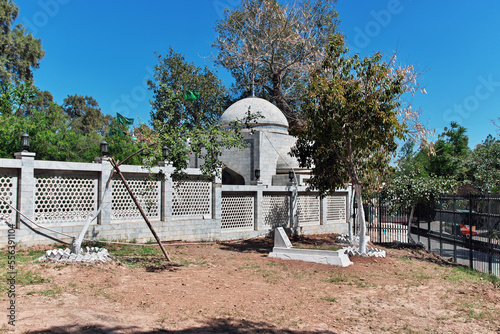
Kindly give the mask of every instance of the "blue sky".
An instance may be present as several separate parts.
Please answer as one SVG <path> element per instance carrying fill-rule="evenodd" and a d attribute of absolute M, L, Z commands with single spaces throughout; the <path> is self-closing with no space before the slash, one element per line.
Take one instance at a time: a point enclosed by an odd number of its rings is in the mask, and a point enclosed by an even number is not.
<path fill-rule="evenodd" d="M 91 95 L 98 101 L 104 113 L 113 115 L 117 112 L 149 123 L 149 100 L 151 96 L 144 83 L 152 76 L 152 70 L 156 62 L 155 51 L 164 56 L 170 46 L 185 56 L 187 60 L 201 66 L 213 67 L 210 57 L 215 52 L 210 48 L 215 36 L 214 27 L 224 8 L 235 8 L 240 2 L 236 0 L 150 0 L 146 2 L 127 0 L 14 0 L 21 10 L 17 21 L 23 24 L 40 40 L 46 53 L 35 73 L 35 83 L 40 89 L 50 91 L 60 104 L 67 95 Z M 338 0 L 336 7 L 341 21 L 340 28 L 346 36 L 349 47 L 363 56 L 379 51 L 387 55 L 397 51 L 399 61 L 405 64 L 413 64 L 422 74 L 420 82 L 428 94 L 418 94 L 413 99 L 413 106 L 423 110 L 422 121 L 439 134 L 453 120 L 468 129 L 471 147 L 483 141 L 488 134 L 497 134 L 498 130 L 490 121 L 500 116 L 500 0 L 469 1 L 391 0 Z M 220 77 L 228 87 L 232 81 L 230 75 L 223 69 L 216 69 Z"/>

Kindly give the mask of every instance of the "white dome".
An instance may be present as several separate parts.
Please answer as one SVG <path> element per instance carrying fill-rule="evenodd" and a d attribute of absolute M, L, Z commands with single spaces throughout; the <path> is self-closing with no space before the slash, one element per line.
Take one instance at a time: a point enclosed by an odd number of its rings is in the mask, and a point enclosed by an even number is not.
<path fill-rule="evenodd" d="M 288 135 L 288 121 L 281 111 L 274 105 L 268 101 L 261 98 L 254 97 L 250 97 L 238 101 L 233 104 L 225 111 L 221 117 L 220 122 L 223 126 L 227 126 L 231 121 L 242 120 L 247 116 L 249 109 L 251 113 L 260 113 L 261 117 L 256 120 L 255 123 L 252 123 L 254 129 L 262 131 L 283 133 Z"/>

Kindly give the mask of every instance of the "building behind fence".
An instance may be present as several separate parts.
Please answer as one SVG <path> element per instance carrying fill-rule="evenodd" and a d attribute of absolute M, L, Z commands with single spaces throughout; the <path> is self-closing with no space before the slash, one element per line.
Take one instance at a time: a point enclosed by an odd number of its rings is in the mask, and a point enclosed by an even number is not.
<path fill-rule="evenodd" d="M 334 233 L 347 234 L 347 220 L 349 216 L 349 190 L 340 190 L 332 196 L 321 198 L 314 192 L 309 192 L 302 186 L 228 185 L 222 185 L 219 178 L 211 182 L 202 178 L 198 168 L 187 168 L 187 178 L 178 183 L 168 177 L 173 170 L 170 166 L 153 168 L 151 172 L 139 166 L 121 165 L 121 170 L 160 238 L 164 241 L 180 240 L 197 241 L 229 240 L 267 235 L 274 227 L 283 226 L 305 234 Z M 16 241 L 28 245 L 54 242 L 53 237 L 71 243 L 71 237 L 79 234 L 88 216 L 102 203 L 102 211 L 87 232 L 86 239 L 146 242 L 154 238 L 120 179 L 116 176 L 112 178 L 109 191 L 104 191 L 112 168 L 106 158 L 100 163 L 84 163 L 40 161 L 34 159 L 35 153 L 22 152 L 16 154 L 16 159 L 0 159 L 0 197 L 12 206 L 0 200 L 0 217 L 4 223 L 0 227 L 0 245 L 7 245 L 8 223 L 16 226 Z M 156 180 L 150 176 L 162 173 L 168 176 L 163 180 Z M 17 208 L 21 215 L 10 207 Z"/>

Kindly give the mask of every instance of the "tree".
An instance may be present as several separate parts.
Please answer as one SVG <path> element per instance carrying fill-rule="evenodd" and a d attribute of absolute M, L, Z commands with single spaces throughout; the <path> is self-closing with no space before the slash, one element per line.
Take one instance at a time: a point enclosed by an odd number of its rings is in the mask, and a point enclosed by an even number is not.
<path fill-rule="evenodd" d="M 171 49 L 169 54 L 166 58 L 158 57 L 159 63 L 155 68 L 154 79 L 148 82 L 149 88 L 153 90 L 152 111 L 152 120 L 155 133 L 140 133 L 144 139 L 143 144 L 148 146 L 146 153 L 148 157 L 147 165 L 152 166 L 156 163 L 156 159 L 161 159 L 161 148 L 165 145 L 168 149 L 168 159 L 175 168 L 174 177 L 180 177 L 188 166 L 189 157 L 191 153 L 197 155 L 203 162 L 201 169 L 205 176 L 210 177 L 218 173 L 222 164 L 218 158 L 224 148 L 228 149 L 234 147 L 240 148 L 245 147 L 240 129 L 253 120 L 254 116 L 250 115 L 244 120 L 232 123 L 230 128 L 220 129 L 219 118 L 223 111 L 224 102 L 227 101 L 227 94 L 219 79 L 207 69 L 201 69 L 185 62 L 184 57 L 176 53 Z M 183 94 L 187 90 L 192 90 L 199 93 L 199 98 L 193 101 L 186 101 Z"/>
<path fill-rule="evenodd" d="M 243 0 L 240 8 L 225 12 L 225 16 L 216 26 L 217 36 L 213 46 L 219 51 L 215 63 L 229 70 L 235 79 L 237 88 L 249 92 L 254 84 L 273 100 L 292 124 L 300 122 L 299 104 L 306 87 L 310 71 L 320 64 L 326 53 L 329 37 L 337 32 L 337 14 L 333 7 L 335 0 L 312 0 L 296 1 L 288 5 L 282 5 L 275 0 Z"/>
<path fill-rule="evenodd" d="M 58 104 L 54 102 L 52 94 L 48 91 L 42 91 L 37 89 L 34 94 L 33 98 L 28 100 L 20 107 L 16 113 L 16 115 L 21 116 L 28 117 L 33 114 L 36 110 L 40 111 L 44 111 L 48 113 L 52 113 L 58 111 L 62 111 L 62 107 Z"/>
<path fill-rule="evenodd" d="M 102 113 L 98 103 L 92 96 L 69 95 L 64 99 L 62 108 L 70 118 L 70 127 L 75 133 L 82 134 L 87 134 L 97 130 L 102 136 L 107 132 L 111 116 L 104 116 Z"/>
<path fill-rule="evenodd" d="M 0 81 L 3 85 L 6 82 L 11 82 L 17 85 L 22 82 L 31 82 L 33 78 L 32 69 L 39 68 L 39 62 L 43 57 L 45 53 L 42 49 L 40 40 L 33 37 L 21 24 L 13 25 L 18 15 L 19 11 L 18 7 L 10 0 L 0 0 L 0 22 L 1 26 L 0 49 L 0 62 L 3 66 L 0 66 Z"/>
<path fill-rule="evenodd" d="M 309 187 L 318 189 L 322 194 L 332 193 L 338 187 L 343 187 L 350 182 L 356 195 L 357 204 L 362 203 L 362 190 L 360 176 L 360 163 L 366 159 L 370 159 L 372 152 L 384 151 L 388 154 L 394 152 L 397 147 L 396 140 L 413 133 L 409 128 L 411 124 L 416 124 L 417 114 L 405 105 L 401 97 L 404 92 L 417 92 L 416 75 L 411 66 L 396 69 L 393 62 L 382 62 L 380 53 L 362 59 L 356 54 L 350 58 L 345 55 L 347 51 L 342 37 L 333 36 L 327 55 L 321 66 L 312 72 L 304 102 L 303 110 L 306 122 L 304 128 L 299 132 L 296 146 L 291 153 L 297 157 L 301 166 L 313 169 Z M 358 216 L 360 228 L 360 252 L 366 253 L 366 243 L 365 239 L 366 223 L 362 212 Z M 421 136 L 426 135 L 420 131 Z"/>
<path fill-rule="evenodd" d="M 35 99 L 38 90 L 33 86 L 29 83 L 26 84 L 22 83 L 15 85 L 7 81 L 1 84 L 0 91 L 0 112 L 3 114 L 22 114 L 23 107 Z"/>
<path fill-rule="evenodd" d="M 435 155 L 431 155 L 429 158 L 430 162 L 429 167 L 429 174 L 439 176 L 450 176 L 464 180 L 464 171 L 461 167 L 463 161 L 470 151 L 468 147 L 468 138 L 466 135 L 466 129 L 455 122 L 451 122 L 450 127 L 445 127 L 443 133 L 439 135 L 438 139 L 434 145 Z"/>
<path fill-rule="evenodd" d="M 500 141 L 490 135 L 489 135 L 484 142 L 478 144 L 471 154 L 466 157 L 462 162 L 462 167 L 465 171 L 468 182 L 469 180 L 475 188 L 479 189 L 482 193 L 493 192 L 499 192 L 500 188 Z"/>
<path fill-rule="evenodd" d="M 419 176 L 413 171 L 408 174 L 400 175 L 393 178 L 384 187 L 382 196 L 388 201 L 390 210 L 396 212 L 400 209 L 406 210 L 408 214 L 407 226 L 408 234 L 408 239 L 410 243 L 415 243 L 411 236 L 411 224 L 417 205 L 434 208 L 436 204 L 436 197 L 440 194 L 454 192 L 460 183 L 449 177 L 438 177 L 434 176 L 428 177 Z"/>
<path fill-rule="evenodd" d="M 175 52 L 171 47 L 168 54 L 164 57 L 157 55 L 158 63 L 155 67 L 155 78 L 152 80 L 148 80 L 149 89 L 153 91 L 154 96 L 151 105 L 152 109 L 151 114 L 151 118 L 153 122 L 157 119 L 161 123 L 171 117 L 177 124 L 181 122 L 191 129 L 199 127 L 209 126 L 217 122 L 227 106 L 228 100 L 228 95 L 226 89 L 216 75 L 210 71 L 207 67 L 202 68 L 198 67 L 191 63 L 186 62 L 184 56 Z M 190 91 L 200 93 L 198 98 L 192 101 L 185 101 L 184 97 L 185 91 Z M 169 100 L 168 106 L 164 105 L 166 100 Z M 170 95 L 173 91 L 174 95 Z"/>

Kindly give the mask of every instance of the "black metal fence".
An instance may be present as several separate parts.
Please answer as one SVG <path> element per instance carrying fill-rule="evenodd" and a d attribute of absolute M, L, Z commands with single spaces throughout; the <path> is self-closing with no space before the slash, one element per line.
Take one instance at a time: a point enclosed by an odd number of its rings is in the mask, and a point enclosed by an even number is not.
<path fill-rule="evenodd" d="M 500 277 L 500 195 L 494 195 L 480 196 L 442 195 L 438 199 L 436 208 L 417 207 L 410 225 L 410 235 L 413 240 L 422 243 L 426 249 L 447 258 L 452 258 L 454 262 L 465 265 L 482 272 L 494 274 Z M 379 198 L 376 205 L 365 205 L 365 218 L 367 222 L 369 239 L 375 243 L 398 242 L 408 243 L 408 212 L 401 210 L 393 215 L 389 211 L 387 202 Z"/>

